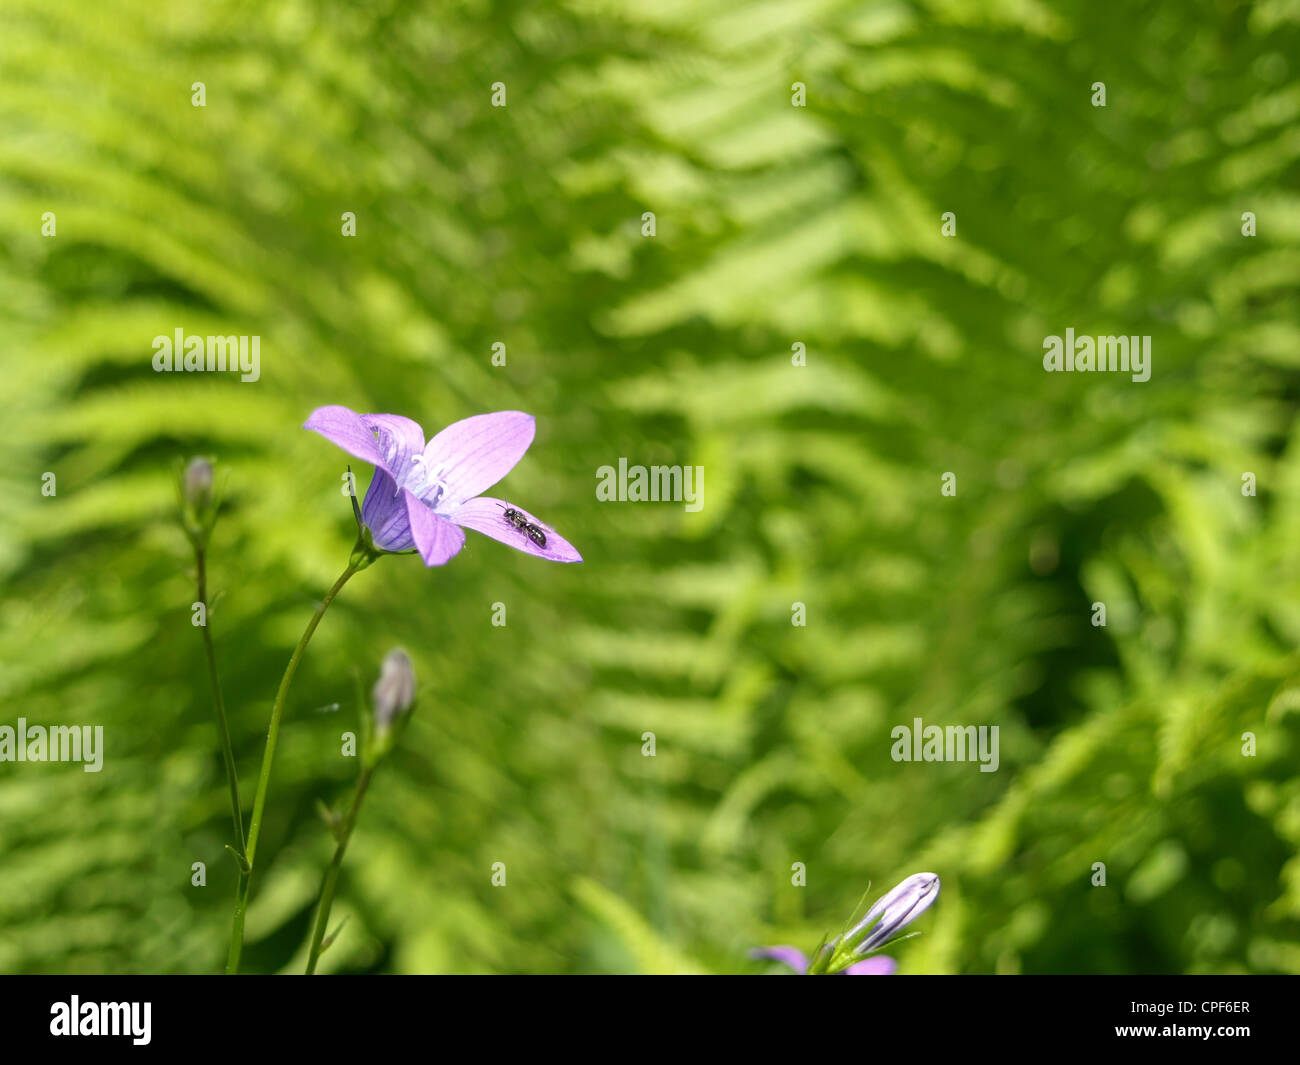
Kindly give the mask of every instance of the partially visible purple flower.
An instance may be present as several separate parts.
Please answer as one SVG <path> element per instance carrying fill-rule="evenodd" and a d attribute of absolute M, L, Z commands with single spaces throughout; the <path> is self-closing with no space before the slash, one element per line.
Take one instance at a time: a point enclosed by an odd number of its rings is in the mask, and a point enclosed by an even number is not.
<path fill-rule="evenodd" d="M 774 946 L 754 949 L 750 952 L 750 956 L 757 959 L 770 959 L 779 961 L 789 966 L 799 974 L 806 974 L 810 960 L 799 949 L 789 946 Z M 848 975 L 889 975 L 894 973 L 898 963 L 893 959 L 882 955 L 878 955 L 854 964 L 838 973 Z"/>
<path fill-rule="evenodd" d="M 865 930 L 871 928 L 865 938 L 853 948 L 853 955 L 865 954 L 882 946 L 904 927 L 912 922 L 937 899 L 940 888 L 940 878 L 934 873 L 919 873 L 908 877 L 880 899 L 869 909 L 860 922 L 842 938 L 846 946 Z"/>
<path fill-rule="evenodd" d="M 856 963 L 843 970 L 838 974 L 849 975 L 891 975 L 897 970 L 897 961 L 885 955 L 877 955 Z"/>
<path fill-rule="evenodd" d="M 471 416 L 444 428 L 426 443 L 421 426 L 409 418 L 391 414 L 359 414 L 341 406 L 324 406 L 314 411 L 304 426 L 376 468 L 362 505 L 362 519 L 376 547 L 388 553 L 416 549 L 427 566 L 443 565 L 462 549 L 466 527 L 525 552 L 556 562 L 582 562 L 580 554 L 565 539 L 516 504 L 481 495 L 512 469 L 532 443 L 535 429 L 533 416 L 515 410 Z M 518 520 L 508 520 L 505 512 L 513 511 Z M 520 523 L 534 526 L 534 537 Z"/>
<path fill-rule="evenodd" d="M 749 952 L 751 958 L 776 960 L 785 964 L 800 974 L 804 974 L 808 968 L 809 960 L 807 956 L 795 947 L 782 945 L 753 949 Z"/>

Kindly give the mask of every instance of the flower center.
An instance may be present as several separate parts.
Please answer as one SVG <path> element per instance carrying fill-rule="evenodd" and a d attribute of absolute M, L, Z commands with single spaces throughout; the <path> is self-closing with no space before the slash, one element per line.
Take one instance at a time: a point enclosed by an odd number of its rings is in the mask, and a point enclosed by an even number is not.
<path fill-rule="evenodd" d="M 423 454 L 413 454 L 411 458 L 411 464 L 401 482 L 397 487 L 398 493 L 403 488 L 410 490 L 414 495 L 433 509 L 444 495 L 446 488 L 441 467 L 431 472 Z"/>

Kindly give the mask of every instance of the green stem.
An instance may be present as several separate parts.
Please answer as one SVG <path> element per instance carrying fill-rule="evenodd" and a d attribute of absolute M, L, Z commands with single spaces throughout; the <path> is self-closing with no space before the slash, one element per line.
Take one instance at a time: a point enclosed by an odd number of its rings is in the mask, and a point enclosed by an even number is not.
<path fill-rule="evenodd" d="M 375 556 L 354 551 L 347 567 L 326 594 L 307 626 L 290 659 L 283 676 L 273 706 L 254 804 L 245 855 L 249 871 L 241 873 L 232 925 L 231 943 L 226 970 L 228 974 L 237 974 L 242 950 L 244 921 L 251 887 L 251 879 L 267 796 L 281 719 L 290 685 L 304 651 L 326 611 L 340 590 L 357 571 L 368 566 Z"/>
<path fill-rule="evenodd" d="M 247 873 L 241 871 L 238 879 L 234 915 L 232 921 L 232 934 L 226 969 L 227 975 L 234 975 L 238 973 L 243 944 L 244 922 L 249 895 L 251 870 Z"/>
<path fill-rule="evenodd" d="M 197 539 L 194 543 L 197 569 L 197 589 L 198 601 L 203 604 L 203 623 L 200 627 L 206 655 L 212 690 L 213 701 L 230 795 L 232 818 L 238 844 L 238 854 L 244 854 L 245 842 L 237 776 L 231 740 L 217 668 L 214 648 L 208 625 L 210 611 L 207 596 L 206 567 L 206 552 Z"/>
<path fill-rule="evenodd" d="M 313 975 L 323 949 L 323 941 L 344 855 L 357 818 L 361 803 L 374 771 L 374 766 L 363 769 L 359 778 L 350 808 L 337 834 L 337 844 L 333 858 L 324 875 L 305 975 Z"/>

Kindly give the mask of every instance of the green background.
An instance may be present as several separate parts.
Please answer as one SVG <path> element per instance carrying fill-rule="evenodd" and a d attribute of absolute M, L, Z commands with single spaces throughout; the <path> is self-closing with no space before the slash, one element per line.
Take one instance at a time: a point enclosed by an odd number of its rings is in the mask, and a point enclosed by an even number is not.
<path fill-rule="evenodd" d="M 103 725 L 105 768 L 0 763 L 0 972 L 211 972 L 223 966 L 235 877 L 227 803 L 193 602 L 192 559 L 175 519 L 173 476 L 190 454 L 212 455 L 225 502 L 212 544 L 212 621 L 247 807 L 278 676 L 316 601 L 343 568 L 353 539 L 340 450 L 299 426 L 318 404 L 403 413 L 433 431 L 470 413 L 523 408 L 537 417 L 536 443 L 496 492 L 537 514 L 579 547 L 584 565 L 555 566 L 478 536 L 445 568 L 389 557 L 352 580 L 309 647 L 285 719 L 249 918 L 246 969 L 301 972 L 314 893 L 331 844 L 313 806 L 348 794 L 357 764 L 339 753 L 385 652 L 405 646 L 420 677 L 419 710 L 366 800 L 333 913 L 350 919 L 322 970 L 376 972 L 772 972 L 747 950 L 779 941 L 810 949 L 859 899 L 921 869 L 940 874 L 943 894 L 894 953 L 903 972 L 1300 972 L 1300 552 L 1300 339 L 1295 310 L 1300 267 L 1300 13 L 1294 3 L 892 2 L 389 3 L 6 0 L 0 10 L 0 714 L 4 723 Z M 261 380 L 152 372 L 152 337 L 175 331 L 261 336 Z M 1041 340 L 1065 331 L 1151 335 L 1153 376 L 1045 374 Z M 1001 767 L 891 761 L 890 728 L 913 720 L 1000 726 Z M 704 467 L 704 507 L 596 501 L 596 468 L 619 460 Z"/>

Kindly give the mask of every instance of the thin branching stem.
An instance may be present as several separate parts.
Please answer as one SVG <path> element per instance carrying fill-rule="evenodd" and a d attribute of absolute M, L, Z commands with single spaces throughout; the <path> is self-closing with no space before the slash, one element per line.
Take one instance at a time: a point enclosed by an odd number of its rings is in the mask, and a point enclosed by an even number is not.
<path fill-rule="evenodd" d="M 195 551 L 197 574 L 197 598 L 203 609 L 203 624 L 199 626 L 205 650 L 212 691 L 212 696 L 230 795 L 232 819 L 238 848 L 237 854 L 243 856 L 245 848 L 245 840 L 237 775 L 232 744 L 216 662 L 215 652 L 209 626 L 211 612 L 207 597 L 206 564 L 206 553 L 204 547 L 195 542 Z"/>
<path fill-rule="evenodd" d="M 253 809 L 245 855 L 247 866 L 241 873 L 232 925 L 231 941 L 227 964 L 227 974 L 237 974 L 242 951 L 244 923 L 251 886 L 251 880 L 261 829 L 281 720 L 292 680 L 305 649 L 325 613 L 341 589 L 358 570 L 369 564 L 369 559 L 354 554 L 347 567 L 323 598 L 293 652 L 281 681 L 273 706 Z"/>
<path fill-rule="evenodd" d="M 360 806 L 374 771 L 372 766 L 363 770 L 358 780 L 351 805 L 337 832 L 337 843 L 332 860 L 323 877 L 314 930 L 305 975 L 314 974 L 323 946 L 324 937 L 344 855 L 358 815 Z"/>

